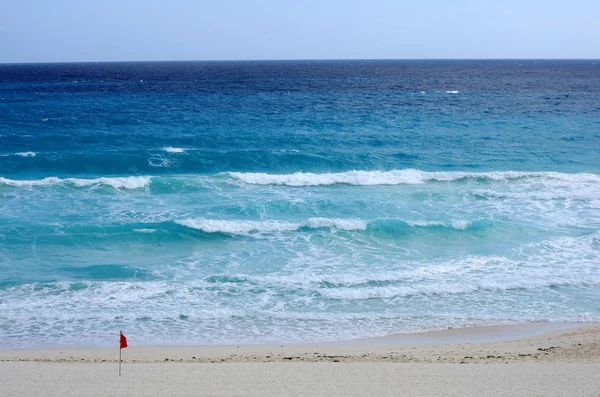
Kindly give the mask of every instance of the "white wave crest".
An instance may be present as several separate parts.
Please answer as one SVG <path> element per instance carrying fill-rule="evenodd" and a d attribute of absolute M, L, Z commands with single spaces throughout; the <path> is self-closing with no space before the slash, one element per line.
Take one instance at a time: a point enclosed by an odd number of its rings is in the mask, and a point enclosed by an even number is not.
<path fill-rule="evenodd" d="M 152 177 L 134 176 L 129 177 L 118 177 L 110 178 L 106 177 L 90 179 L 72 178 L 63 179 L 56 177 L 49 177 L 39 180 L 13 180 L 1 177 L 0 178 L 0 185 L 5 185 L 13 187 L 40 187 L 64 184 L 72 185 L 78 187 L 84 187 L 98 185 L 103 185 L 110 186 L 116 189 L 138 189 L 148 186 Z"/>
<path fill-rule="evenodd" d="M 329 228 L 348 231 L 353 230 L 366 230 L 367 226 L 367 222 L 357 219 L 342 219 L 320 218 L 310 218 L 306 224 L 307 227 L 315 229 L 316 228 Z"/>
<path fill-rule="evenodd" d="M 459 230 L 464 230 L 468 228 L 470 224 L 468 221 L 460 220 L 453 220 L 451 223 L 452 228 Z"/>
<path fill-rule="evenodd" d="M 339 184 L 360 185 L 382 185 L 415 184 L 425 182 L 421 171 L 413 170 L 403 170 L 399 171 L 350 171 L 342 173 L 327 173 L 323 174 L 305 173 L 284 174 L 280 175 L 261 173 L 247 173 L 229 172 L 231 176 L 246 183 L 262 185 L 312 186 Z"/>
<path fill-rule="evenodd" d="M 247 184 L 266 185 L 307 186 L 314 186 L 344 184 L 362 186 L 385 185 L 418 184 L 429 182 L 449 182 L 464 179 L 485 179 L 495 181 L 500 181 L 524 178 L 541 178 L 554 179 L 576 183 L 583 182 L 600 183 L 600 176 L 593 174 L 567 174 L 555 172 L 528 172 L 506 171 L 472 173 L 474 172 L 429 172 L 413 169 L 381 171 L 351 171 L 340 173 L 329 173 L 319 174 L 311 173 L 277 174 L 229 172 L 228 175 Z"/>
<path fill-rule="evenodd" d="M 457 94 L 461 91 L 455 90 L 448 90 L 444 92 L 447 92 L 445 93 L 453 94 Z"/>
<path fill-rule="evenodd" d="M 185 152 L 185 149 L 176 147 L 164 147 L 163 150 L 169 153 L 181 153 Z"/>
<path fill-rule="evenodd" d="M 201 230 L 208 233 L 220 233 L 241 235 L 245 235 L 253 233 L 268 233 L 297 230 L 302 225 L 298 223 L 271 221 L 236 221 L 201 219 L 187 219 L 174 222 L 178 224 L 191 228 Z"/>
<path fill-rule="evenodd" d="M 243 221 L 215 220 L 200 218 L 198 219 L 187 219 L 175 221 L 177 224 L 191 228 L 201 230 L 207 233 L 219 233 L 241 235 L 295 231 L 301 228 L 306 227 L 313 229 L 326 228 L 349 231 L 352 230 L 366 230 L 367 224 L 365 221 L 354 219 L 311 218 L 305 222 L 267 221 Z"/>
<path fill-rule="evenodd" d="M 470 224 L 470 222 L 463 220 L 453 220 L 448 224 L 443 222 L 435 221 L 406 221 L 407 224 L 412 227 L 428 227 L 435 226 L 448 227 L 459 230 L 464 230 L 468 228 Z"/>
<path fill-rule="evenodd" d="M 37 153 L 29 151 L 27 152 L 21 152 L 15 153 L 15 155 L 23 157 L 34 157 L 38 154 Z"/>
<path fill-rule="evenodd" d="M 49 177 L 39 180 L 13 180 L 1 177 L 0 178 L 0 185 L 4 185 L 14 187 L 34 187 L 54 185 L 59 184 L 65 180 L 55 177 Z"/>
<path fill-rule="evenodd" d="M 109 178 L 105 177 L 92 179 L 87 179 L 69 178 L 64 181 L 79 187 L 83 187 L 93 185 L 106 185 L 111 186 L 116 189 L 137 189 L 145 187 L 150 183 L 151 177 L 135 176 L 129 177 L 121 177 Z"/>

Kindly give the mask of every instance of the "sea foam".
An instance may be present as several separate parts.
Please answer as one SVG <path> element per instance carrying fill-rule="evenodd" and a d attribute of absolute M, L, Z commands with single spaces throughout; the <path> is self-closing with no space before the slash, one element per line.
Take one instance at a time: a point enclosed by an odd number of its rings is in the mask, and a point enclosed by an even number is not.
<path fill-rule="evenodd" d="M 181 153 L 185 152 L 185 149 L 176 147 L 164 147 L 163 150 L 169 153 Z"/>
<path fill-rule="evenodd" d="M 458 230 L 465 230 L 470 226 L 470 222 L 463 220 L 453 220 L 449 223 L 436 221 L 406 221 L 407 224 L 412 227 L 449 227 Z"/>
<path fill-rule="evenodd" d="M 470 226 L 470 222 L 463 220 L 453 220 L 448 223 L 433 221 L 407 221 L 400 219 L 378 219 L 370 221 L 358 219 L 320 218 L 311 218 L 302 222 L 295 222 L 272 220 L 261 221 L 231 220 L 217 220 L 201 218 L 193 219 L 175 220 L 177 224 L 209 233 L 217 233 L 243 235 L 267 233 L 274 233 L 296 231 L 304 229 L 326 229 L 346 231 L 364 231 L 373 227 L 376 231 L 376 228 L 383 227 L 388 224 L 396 225 L 400 227 L 406 226 L 413 227 L 440 227 L 461 230 L 465 230 Z"/>
<path fill-rule="evenodd" d="M 378 171 L 351 171 L 339 173 L 325 173 L 321 174 L 300 172 L 292 174 L 247 173 L 233 172 L 227 173 L 233 178 L 248 184 L 265 185 L 308 186 L 314 186 L 342 184 L 361 186 L 388 185 L 415 184 L 421 184 L 429 182 L 449 182 L 466 179 L 500 181 L 527 178 L 541 178 L 559 180 L 567 182 L 587 182 L 600 183 L 600 176 L 593 174 L 569 174 L 553 172 L 526 172 L 508 171 L 486 172 L 477 173 L 471 172 L 430 172 L 413 169 Z"/>
<path fill-rule="evenodd" d="M 124 177 L 106 178 L 106 177 L 91 179 L 84 179 L 72 178 L 66 179 L 67 182 L 80 187 L 95 185 L 105 185 L 110 186 L 116 189 L 139 189 L 148 186 L 151 180 L 151 177 L 135 176 L 131 176 L 129 177 Z"/>
<path fill-rule="evenodd" d="M 311 218 L 304 222 L 293 222 L 269 220 L 267 221 L 244 221 L 216 220 L 200 218 L 196 219 L 187 219 L 175 221 L 177 224 L 209 233 L 218 233 L 238 235 L 243 235 L 295 231 L 305 227 L 311 229 L 326 228 L 338 230 L 364 230 L 368 227 L 366 222 L 358 219 L 340 219 L 318 218 Z"/>
<path fill-rule="evenodd" d="M 590 281 L 575 280 L 567 277 L 558 277 L 553 279 L 539 280 L 506 280 L 501 282 L 487 281 L 483 281 L 466 284 L 452 284 L 440 283 L 435 285 L 431 284 L 413 284 L 409 286 L 397 286 L 375 287 L 361 289 L 343 288 L 324 290 L 320 292 L 322 296 L 330 299 L 353 300 L 380 299 L 388 299 L 399 298 L 418 295 L 452 295 L 486 291 L 493 292 L 521 289 L 554 288 L 564 286 L 598 285 L 598 279 Z"/>
<path fill-rule="evenodd" d="M 151 180 L 151 177 L 137 176 L 132 176 L 128 177 L 112 177 L 114 178 L 105 177 L 89 179 L 75 178 L 67 178 L 63 179 L 56 177 L 49 177 L 38 180 L 14 180 L 0 177 L 0 185 L 4 185 L 14 187 L 44 187 L 63 184 L 78 187 L 85 187 L 99 185 L 111 186 L 116 189 L 139 189 L 148 186 Z"/>

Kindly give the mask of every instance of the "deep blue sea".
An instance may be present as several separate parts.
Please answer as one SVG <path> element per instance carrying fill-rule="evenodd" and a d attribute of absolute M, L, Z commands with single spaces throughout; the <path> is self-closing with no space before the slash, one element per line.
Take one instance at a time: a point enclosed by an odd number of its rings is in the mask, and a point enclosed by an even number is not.
<path fill-rule="evenodd" d="M 119 328 L 125 332 L 131 345 L 210 344 L 329 341 L 463 326 L 541 321 L 600 321 L 600 61 L 343 61 L 0 64 L 0 348 L 55 346 L 115 346 Z"/>

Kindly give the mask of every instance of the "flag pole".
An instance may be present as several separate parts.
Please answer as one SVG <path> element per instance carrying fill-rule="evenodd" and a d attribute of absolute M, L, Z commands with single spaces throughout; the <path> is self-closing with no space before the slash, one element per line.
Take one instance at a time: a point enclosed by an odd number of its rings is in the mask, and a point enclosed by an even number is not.
<path fill-rule="evenodd" d="M 121 376 L 121 350 L 122 352 L 121 344 L 121 340 L 122 330 L 120 330 L 119 339 L 119 376 Z"/>
<path fill-rule="evenodd" d="M 119 339 L 119 377 L 121 374 L 122 352 L 122 349 L 127 347 L 127 340 L 125 336 L 123 335 L 122 330 L 120 330 Z"/>

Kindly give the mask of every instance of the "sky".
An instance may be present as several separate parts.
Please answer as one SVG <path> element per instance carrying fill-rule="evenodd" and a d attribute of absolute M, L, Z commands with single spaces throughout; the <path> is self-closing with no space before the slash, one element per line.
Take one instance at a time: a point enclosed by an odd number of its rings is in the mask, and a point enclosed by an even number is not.
<path fill-rule="evenodd" d="M 521 59 L 600 58 L 600 0 L 510 0 L 506 1 L 468 0 L 287 0 L 46 0 L 1 0 L 0 5 L 0 63 L 21 62 L 75 62 L 98 61 L 315 59 Z"/>

